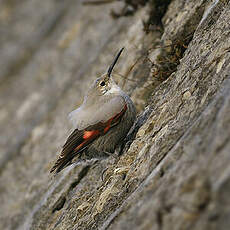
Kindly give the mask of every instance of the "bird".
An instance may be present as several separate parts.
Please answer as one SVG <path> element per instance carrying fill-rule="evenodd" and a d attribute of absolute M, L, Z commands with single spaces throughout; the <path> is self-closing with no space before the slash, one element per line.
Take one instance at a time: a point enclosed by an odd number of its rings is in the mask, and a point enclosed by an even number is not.
<path fill-rule="evenodd" d="M 130 97 L 117 85 L 113 79 L 112 74 L 113 69 L 117 62 L 124 48 L 124 46 L 118 53 L 112 63 L 109 67 L 107 72 L 100 77 L 96 79 L 90 87 L 85 95 L 81 106 L 69 114 L 69 119 L 72 124 L 74 129 L 67 139 L 57 160 L 53 167 L 51 168 L 50 173 L 54 172 L 57 174 L 66 167 L 74 163 L 73 159 L 77 158 L 77 162 L 82 160 L 91 159 L 98 159 L 110 156 L 116 154 L 116 150 L 119 145 L 123 141 L 136 119 L 136 109 Z"/>

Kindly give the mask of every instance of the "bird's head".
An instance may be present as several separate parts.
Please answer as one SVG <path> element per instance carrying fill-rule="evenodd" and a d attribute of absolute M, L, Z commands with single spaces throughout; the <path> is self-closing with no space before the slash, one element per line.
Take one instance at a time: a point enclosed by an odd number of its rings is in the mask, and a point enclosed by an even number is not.
<path fill-rule="evenodd" d="M 120 56 L 124 48 L 122 48 L 116 56 L 113 62 L 110 66 L 107 72 L 107 73 L 96 79 L 90 88 L 88 92 L 88 96 L 96 96 L 96 95 L 100 96 L 114 94 L 119 94 L 119 93 L 121 90 L 114 81 L 112 77 L 112 71 Z"/>

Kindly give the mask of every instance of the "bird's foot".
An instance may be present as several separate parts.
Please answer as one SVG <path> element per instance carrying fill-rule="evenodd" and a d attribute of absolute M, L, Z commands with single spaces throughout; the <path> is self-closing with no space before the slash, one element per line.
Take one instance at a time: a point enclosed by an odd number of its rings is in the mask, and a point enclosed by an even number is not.
<path fill-rule="evenodd" d="M 107 156 L 111 156 L 115 159 L 118 159 L 119 155 L 119 153 L 116 149 L 115 152 L 111 153 L 111 152 L 104 151 L 103 154 L 104 152 Z"/>
<path fill-rule="evenodd" d="M 111 152 L 104 151 L 103 153 L 110 157 L 110 156 L 116 161 L 114 162 L 118 161 L 119 157 L 119 150 L 116 149 L 115 152 L 111 153 Z M 104 169 L 101 176 L 102 181 L 104 182 L 104 176 L 106 172 L 108 169 L 108 167 Z"/>

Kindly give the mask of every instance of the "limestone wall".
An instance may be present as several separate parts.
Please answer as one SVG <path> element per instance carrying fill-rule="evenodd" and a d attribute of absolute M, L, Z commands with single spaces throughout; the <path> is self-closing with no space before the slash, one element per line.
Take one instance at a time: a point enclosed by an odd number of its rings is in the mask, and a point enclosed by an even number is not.
<path fill-rule="evenodd" d="M 109 4 L 83 5 L 81 1 L 68 0 L 64 1 L 50 0 L 42 1 L 36 0 L 32 1 L 0 0 L 0 125 L 1 129 L 0 148 L 0 228 L 5 230 L 44 229 L 161 229 L 229 229 L 230 223 L 230 46 L 230 4 L 228 0 L 201 0 L 187 1 L 183 0 L 163 1 L 152 0 L 146 1 L 114 1 Z M 115 79 L 123 90 L 131 96 L 137 108 L 139 116 L 127 140 L 122 156 L 118 159 L 109 158 L 90 165 L 85 164 L 69 167 L 54 178 L 48 174 L 71 129 L 66 115 L 82 102 L 84 93 L 91 81 L 106 71 L 117 51 L 124 46 L 126 48 L 114 71 L 124 76 Z M 111 11 L 121 15 L 116 19 Z M 105 168 L 104 180 L 100 177 Z"/>

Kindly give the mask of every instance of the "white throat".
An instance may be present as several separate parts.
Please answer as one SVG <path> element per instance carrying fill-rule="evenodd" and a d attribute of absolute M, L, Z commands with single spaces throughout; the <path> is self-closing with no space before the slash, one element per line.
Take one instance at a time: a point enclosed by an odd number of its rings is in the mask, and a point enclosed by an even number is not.
<path fill-rule="evenodd" d="M 116 85 L 112 85 L 111 89 L 105 94 L 116 94 L 121 92 L 121 89 Z"/>

